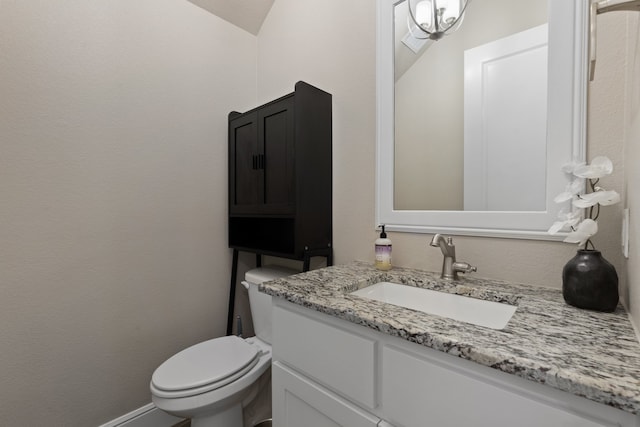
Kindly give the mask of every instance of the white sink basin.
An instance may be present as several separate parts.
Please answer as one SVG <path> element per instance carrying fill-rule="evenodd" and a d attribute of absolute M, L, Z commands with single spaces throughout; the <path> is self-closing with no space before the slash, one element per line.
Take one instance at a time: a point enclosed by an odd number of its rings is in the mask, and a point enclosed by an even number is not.
<path fill-rule="evenodd" d="M 454 294 L 387 282 L 380 282 L 350 293 L 361 297 L 371 299 L 431 314 L 498 330 L 503 329 L 516 311 L 517 306 L 472 298 Z"/>

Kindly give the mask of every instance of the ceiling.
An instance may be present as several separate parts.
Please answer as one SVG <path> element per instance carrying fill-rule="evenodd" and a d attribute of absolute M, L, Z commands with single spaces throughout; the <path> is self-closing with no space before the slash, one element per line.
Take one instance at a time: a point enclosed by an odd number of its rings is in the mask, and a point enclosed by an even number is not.
<path fill-rule="evenodd" d="M 267 14 L 275 0 L 187 0 L 192 3 L 237 26 L 255 35 L 257 35 Z"/>

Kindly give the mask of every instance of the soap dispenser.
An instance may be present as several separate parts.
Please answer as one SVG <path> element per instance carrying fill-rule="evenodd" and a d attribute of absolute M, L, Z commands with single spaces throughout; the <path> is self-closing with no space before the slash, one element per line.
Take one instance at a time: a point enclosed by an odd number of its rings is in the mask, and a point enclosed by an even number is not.
<path fill-rule="evenodd" d="M 391 261 L 392 244 L 391 240 L 387 238 L 387 235 L 385 231 L 385 225 L 383 224 L 380 226 L 382 230 L 378 239 L 375 240 L 375 267 L 380 270 L 389 270 L 392 268 Z"/>

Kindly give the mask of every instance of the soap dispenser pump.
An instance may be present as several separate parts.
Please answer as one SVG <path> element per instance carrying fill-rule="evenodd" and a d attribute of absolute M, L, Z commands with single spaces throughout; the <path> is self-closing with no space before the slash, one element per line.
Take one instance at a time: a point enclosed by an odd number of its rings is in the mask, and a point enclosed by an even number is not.
<path fill-rule="evenodd" d="M 391 240 L 387 238 L 387 235 L 385 231 L 385 225 L 383 224 L 379 226 L 383 229 L 382 230 L 378 239 L 375 240 L 375 267 L 380 270 L 389 270 L 392 268 L 391 261 L 392 244 Z"/>

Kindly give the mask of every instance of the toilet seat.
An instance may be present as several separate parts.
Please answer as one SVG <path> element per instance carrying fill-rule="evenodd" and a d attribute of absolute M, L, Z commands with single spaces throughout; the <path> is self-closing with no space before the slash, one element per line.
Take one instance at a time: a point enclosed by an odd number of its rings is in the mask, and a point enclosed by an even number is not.
<path fill-rule="evenodd" d="M 153 374 L 151 382 L 151 389 L 156 396 L 166 398 L 179 398 L 192 396 L 208 392 L 217 389 L 233 382 L 242 377 L 257 364 L 262 351 L 255 345 L 235 336 L 226 336 L 199 343 L 176 354 L 161 365 Z"/>

